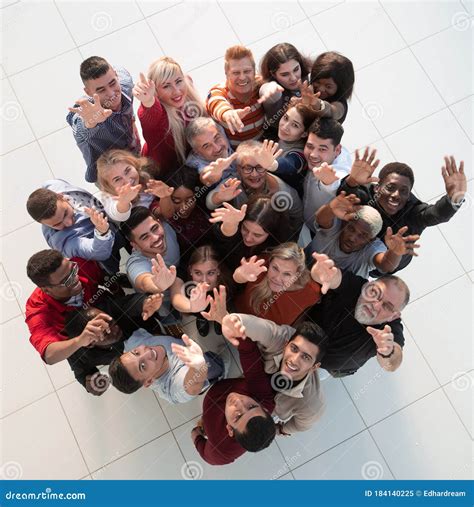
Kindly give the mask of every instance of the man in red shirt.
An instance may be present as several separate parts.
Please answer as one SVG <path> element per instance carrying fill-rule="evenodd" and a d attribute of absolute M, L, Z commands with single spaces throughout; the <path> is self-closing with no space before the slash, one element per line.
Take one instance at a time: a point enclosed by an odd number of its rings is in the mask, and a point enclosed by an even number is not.
<path fill-rule="evenodd" d="M 191 436 L 198 452 L 207 463 L 214 465 L 222 465 L 231 463 L 247 451 L 257 452 L 269 446 L 275 437 L 275 424 L 271 416 L 274 406 L 274 395 L 269 376 L 265 373 L 263 361 L 257 345 L 252 340 L 244 340 L 245 329 L 237 315 L 226 315 L 222 321 L 222 334 L 232 341 L 238 339 L 238 347 L 244 378 L 223 380 L 211 387 L 204 400 L 202 421 L 192 431 Z"/>
<path fill-rule="evenodd" d="M 88 261 L 78 258 L 67 259 L 58 251 L 50 249 L 38 252 L 29 259 L 27 266 L 27 275 L 37 287 L 27 301 L 26 306 L 26 321 L 31 334 L 30 341 L 47 364 L 53 364 L 68 358 L 81 347 L 85 347 L 104 338 L 104 334 L 110 331 L 108 323 L 112 318 L 102 312 L 94 318 L 79 336 L 69 339 L 64 332 L 64 321 L 66 313 L 76 308 L 95 303 L 104 291 L 98 288 L 103 279 L 103 272 L 95 261 Z"/>

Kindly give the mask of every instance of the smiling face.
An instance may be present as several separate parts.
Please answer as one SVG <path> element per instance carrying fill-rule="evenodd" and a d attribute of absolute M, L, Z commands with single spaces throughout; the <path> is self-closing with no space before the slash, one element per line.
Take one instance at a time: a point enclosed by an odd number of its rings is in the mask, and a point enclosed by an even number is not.
<path fill-rule="evenodd" d="M 110 68 L 105 74 L 98 78 L 85 81 L 84 91 L 91 97 L 95 94 L 99 95 L 100 102 L 103 108 L 110 109 L 113 111 L 119 111 L 121 108 L 121 100 L 122 100 L 120 83 L 117 74 L 113 68 Z"/>
<path fill-rule="evenodd" d="M 174 214 L 184 219 L 189 217 L 194 209 L 196 205 L 196 200 L 195 195 L 193 191 L 183 186 L 181 186 L 174 190 L 172 195 L 171 200 L 174 206 Z"/>
<path fill-rule="evenodd" d="M 345 253 L 352 253 L 360 250 L 373 240 L 372 233 L 369 225 L 362 220 L 352 220 L 345 223 L 339 236 L 339 248 Z"/>
<path fill-rule="evenodd" d="M 283 141 L 290 142 L 296 141 L 307 136 L 306 135 L 303 120 L 303 119 L 295 107 L 288 109 L 282 117 L 279 123 L 278 134 L 279 139 Z"/>
<path fill-rule="evenodd" d="M 107 169 L 106 178 L 108 183 L 117 196 L 120 188 L 124 186 L 125 184 L 129 184 L 133 186 L 138 184 L 139 180 L 139 176 L 138 172 L 135 167 L 126 162 L 118 162 Z"/>
<path fill-rule="evenodd" d="M 325 100 L 329 99 L 336 94 L 337 90 L 337 85 L 332 78 L 322 78 L 314 81 L 313 86 L 314 92 L 320 92 L 320 99 Z"/>
<path fill-rule="evenodd" d="M 165 234 L 161 223 L 152 217 L 148 217 L 133 229 L 132 237 L 130 242 L 132 246 L 138 250 L 144 255 L 148 257 L 155 257 L 157 253 L 164 255 L 167 247 Z"/>
<path fill-rule="evenodd" d="M 194 137 L 193 142 L 195 152 L 207 161 L 211 162 L 216 160 L 219 158 L 227 158 L 229 149 L 227 140 L 215 125 L 211 125 L 200 134 Z"/>
<path fill-rule="evenodd" d="M 73 225 L 75 221 L 74 216 L 74 210 L 71 205 L 62 195 L 58 194 L 57 206 L 55 214 L 51 217 L 47 219 L 43 219 L 40 223 L 47 226 L 59 231 L 63 230 Z"/>
<path fill-rule="evenodd" d="M 225 411 L 225 415 L 227 423 L 226 427 L 230 436 L 234 436 L 234 430 L 244 434 L 248 421 L 252 418 L 258 416 L 265 417 L 266 413 L 259 403 L 250 397 L 236 392 L 232 392 L 226 397 Z"/>
<path fill-rule="evenodd" d="M 330 166 L 341 152 L 341 145 L 334 146 L 331 139 L 324 139 L 320 138 L 313 133 L 309 133 L 307 141 L 304 150 L 304 154 L 310 169 L 320 166 L 324 161 Z"/>
<path fill-rule="evenodd" d="M 169 364 L 165 349 L 161 346 L 151 346 L 140 345 L 132 350 L 123 354 L 120 359 L 123 365 L 132 378 L 142 383 L 146 387 L 150 386 L 153 382 L 167 371 Z"/>
<path fill-rule="evenodd" d="M 242 158 L 241 163 L 237 165 L 237 172 L 244 186 L 253 191 L 257 192 L 262 191 L 266 181 L 267 171 L 261 168 L 261 167 L 252 156 L 249 155 Z"/>
<path fill-rule="evenodd" d="M 169 79 L 156 86 L 156 97 L 164 104 L 171 107 L 180 108 L 185 104 L 187 98 L 188 88 L 186 81 L 182 73 L 177 72 Z"/>
<path fill-rule="evenodd" d="M 300 335 L 298 335 L 288 343 L 284 350 L 280 369 L 280 373 L 294 381 L 302 380 L 308 373 L 312 373 L 319 367 L 320 363 L 316 362 L 319 352 L 319 347 Z"/>
<path fill-rule="evenodd" d="M 250 58 L 246 57 L 238 60 L 233 59 L 229 60 L 226 75 L 228 88 L 231 93 L 238 96 L 243 96 L 251 94 L 256 85 L 255 78 L 255 68 Z"/>
<path fill-rule="evenodd" d="M 295 60 L 293 59 L 281 64 L 278 69 L 274 74 L 274 76 L 278 83 L 283 87 L 288 90 L 294 91 L 298 89 L 298 80 L 301 79 L 301 69 L 300 64 Z"/>
<path fill-rule="evenodd" d="M 368 282 L 362 287 L 361 294 L 356 304 L 354 312 L 354 317 L 360 324 L 367 325 L 374 325 L 392 321 L 400 317 L 405 300 L 405 293 L 396 284 L 379 279 L 373 282 Z"/>
<path fill-rule="evenodd" d="M 290 290 L 297 281 L 298 277 L 297 264 L 292 260 L 285 260 L 277 258 L 273 258 L 269 263 L 267 275 L 268 284 L 271 290 L 276 293 L 288 290 Z"/>
<path fill-rule="evenodd" d="M 399 212 L 406 204 L 410 196 L 411 188 L 411 183 L 409 178 L 395 173 L 389 173 L 385 179 L 375 186 L 377 204 L 389 215 L 393 215 Z"/>
<path fill-rule="evenodd" d="M 253 247 L 261 244 L 265 242 L 269 235 L 262 227 L 255 222 L 248 220 L 243 220 L 241 228 L 241 233 L 244 245 L 248 247 Z"/>
<path fill-rule="evenodd" d="M 77 265 L 69 259 L 64 258 L 58 269 L 49 276 L 49 285 L 41 288 L 45 293 L 57 300 L 62 301 L 66 301 L 72 297 L 78 295 L 84 289 L 79 278 Z"/>
<path fill-rule="evenodd" d="M 216 288 L 218 284 L 218 280 L 220 273 L 217 261 L 209 260 L 208 261 L 197 263 L 192 265 L 189 270 L 191 277 L 194 282 L 199 283 L 204 282 L 210 284 L 210 290 Z"/>

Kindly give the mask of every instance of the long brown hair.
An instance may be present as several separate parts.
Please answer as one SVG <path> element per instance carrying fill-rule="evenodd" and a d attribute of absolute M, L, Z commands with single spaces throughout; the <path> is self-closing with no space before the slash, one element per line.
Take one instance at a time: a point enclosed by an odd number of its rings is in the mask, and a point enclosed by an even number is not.
<path fill-rule="evenodd" d="M 216 262 L 219 267 L 219 274 L 217 282 L 217 287 L 220 285 L 224 285 L 228 289 L 227 294 L 231 293 L 233 286 L 233 281 L 227 267 L 214 247 L 210 245 L 202 245 L 194 250 L 192 254 L 190 255 L 188 263 L 188 276 L 191 278 L 190 272 L 193 265 L 209 261 Z"/>
<path fill-rule="evenodd" d="M 273 259 L 277 259 L 294 262 L 297 269 L 296 276 L 294 283 L 303 288 L 308 282 L 310 278 L 310 273 L 306 266 L 304 250 L 293 242 L 288 242 L 280 245 L 271 250 L 267 265 L 269 266 Z M 272 303 L 273 292 L 270 288 L 268 281 L 268 274 L 254 287 L 249 300 L 249 302 L 256 316 L 266 312 L 266 308 Z"/>
<path fill-rule="evenodd" d="M 281 65 L 291 60 L 295 60 L 299 63 L 301 70 L 301 80 L 304 81 L 309 72 L 310 66 L 308 59 L 303 56 L 292 44 L 286 43 L 281 43 L 274 46 L 265 54 L 260 63 L 260 71 L 262 79 L 266 82 L 276 80 L 275 74 Z"/>

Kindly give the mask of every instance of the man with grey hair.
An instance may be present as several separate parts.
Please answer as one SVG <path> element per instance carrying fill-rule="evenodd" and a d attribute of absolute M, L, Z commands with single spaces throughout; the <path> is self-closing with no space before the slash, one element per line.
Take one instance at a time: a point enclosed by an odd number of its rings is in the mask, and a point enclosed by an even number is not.
<path fill-rule="evenodd" d="M 375 269 L 382 273 L 392 272 L 396 269 L 403 255 L 416 255 L 415 249 L 419 247 L 415 242 L 419 239 L 419 235 L 405 235 L 407 227 L 400 228 L 396 235 L 389 226 L 384 238 L 385 244 L 377 237 L 382 227 L 382 217 L 376 209 L 369 206 L 357 206 L 359 199 L 354 195 L 347 195 L 342 191 L 340 194 L 318 210 L 315 219 L 316 234 L 310 246 L 311 253 L 317 251 L 328 255 L 340 269 L 350 271 L 364 278 L 368 278 L 370 272 Z"/>
<path fill-rule="evenodd" d="M 341 377 L 353 374 L 372 357 L 376 356 L 379 364 L 384 370 L 393 372 L 402 364 L 404 340 L 403 327 L 400 319 L 402 310 L 409 303 L 410 293 L 404 281 L 393 275 L 385 275 L 373 281 L 369 281 L 349 271 L 342 272 L 327 255 L 314 252 L 313 257 L 316 262 L 312 269 L 312 277 L 322 285 L 321 291 L 323 295 L 320 303 L 312 307 L 306 316 L 321 326 L 327 335 L 326 350 L 320 366 L 328 371 L 333 377 Z"/>
<path fill-rule="evenodd" d="M 198 117 L 191 121 L 187 126 L 185 130 L 186 139 L 192 150 L 189 154 L 186 161 L 186 165 L 197 170 L 203 183 L 210 186 L 214 186 L 221 181 L 236 175 L 236 169 L 234 162 L 236 157 L 230 145 L 222 127 L 215 122 L 212 118 L 206 117 Z"/>

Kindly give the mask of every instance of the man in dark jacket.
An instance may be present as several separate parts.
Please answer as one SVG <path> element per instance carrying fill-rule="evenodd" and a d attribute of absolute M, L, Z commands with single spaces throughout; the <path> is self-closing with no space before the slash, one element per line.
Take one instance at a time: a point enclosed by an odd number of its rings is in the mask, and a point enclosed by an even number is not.
<path fill-rule="evenodd" d="M 381 170 L 378 178 L 372 176 L 380 161 L 375 160 L 376 149 L 371 152 L 367 148 L 362 158 L 356 153 L 356 158 L 349 175 L 342 180 L 338 192 L 344 191 L 348 194 L 354 194 L 361 200 L 360 204 L 367 204 L 378 210 L 383 220 L 383 226 L 378 236 L 382 241 L 389 226 L 395 235 L 401 227 L 408 226 L 407 235 L 420 235 L 426 227 L 449 221 L 464 202 L 464 197 L 467 187 L 467 181 L 464 172 L 464 162 L 461 161 L 458 170 L 454 157 L 444 157 L 445 163 L 442 169 L 442 176 L 445 182 L 446 194 L 433 205 L 422 202 L 411 192 L 414 184 L 414 173 L 408 165 L 398 162 L 386 164 Z M 401 270 L 410 263 L 413 255 L 404 255 L 398 267 L 394 272 Z"/>

